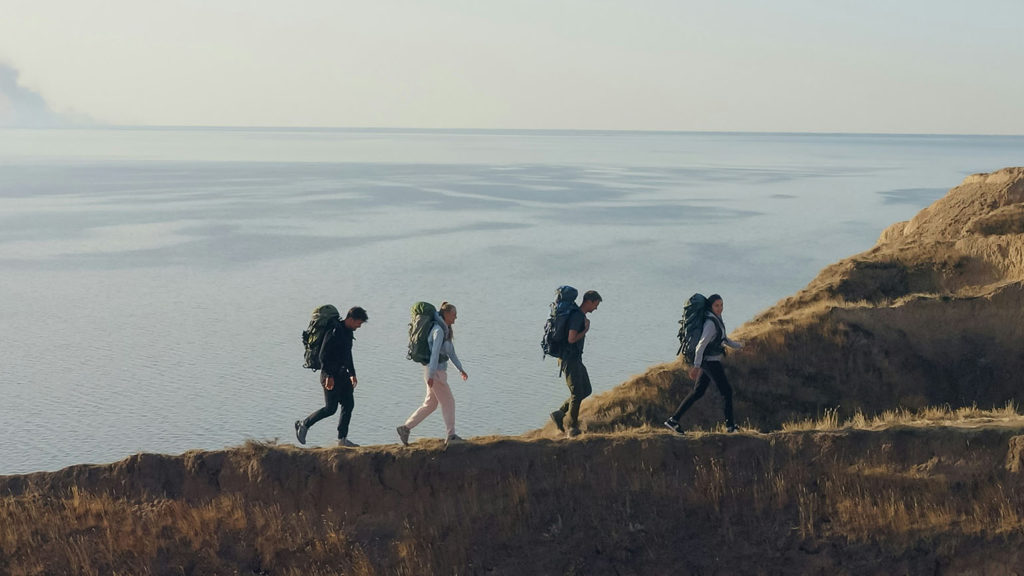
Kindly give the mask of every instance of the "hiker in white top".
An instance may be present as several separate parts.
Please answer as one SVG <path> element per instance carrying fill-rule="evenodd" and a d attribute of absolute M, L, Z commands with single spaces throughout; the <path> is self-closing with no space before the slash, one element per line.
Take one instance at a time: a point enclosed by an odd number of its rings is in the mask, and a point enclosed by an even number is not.
<path fill-rule="evenodd" d="M 397 428 L 398 435 L 403 444 L 407 446 L 411 430 L 435 410 L 440 403 L 447 434 L 446 444 L 459 443 L 463 441 L 455 432 L 455 409 L 454 400 L 447 378 L 448 359 L 455 365 L 464 381 L 468 378 L 455 352 L 453 341 L 453 325 L 457 317 L 456 306 L 443 301 L 435 317 L 435 323 L 428 338 L 431 352 L 429 365 L 424 366 L 424 378 L 427 388 L 423 404 L 409 416 L 405 423 Z"/>
<path fill-rule="evenodd" d="M 733 392 L 725 373 L 721 361 L 725 353 L 725 347 L 736 349 L 742 348 L 743 344 L 728 338 L 722 317 L 724 302 L 717 293 L 707 297 L 707 308 L 702 335 L 696 347 L 693 365 L 688 374 L 695 383 L 694 389 L 683 401 L 672 416 L 664 422 L 665 426 L 679 433 L 684 433 L 678 421 L 694 403 L 701 398 L 711 383 L 715 384 L 723 398 L 726 431 L 731 433 L 736 431 L 732 401 Z"/>

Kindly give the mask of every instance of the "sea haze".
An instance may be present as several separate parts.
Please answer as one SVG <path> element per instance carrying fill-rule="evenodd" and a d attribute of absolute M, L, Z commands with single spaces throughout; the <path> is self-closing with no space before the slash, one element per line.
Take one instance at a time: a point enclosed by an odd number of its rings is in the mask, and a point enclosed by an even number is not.
<path fill-rule="evenodd" d="M 684 300 L 695 291 L 723 294 L 727 327 L 734 328 L 809 282 L 824 265 L 871 247 L 885 226 L 911 217 L 970 174 L 1023 163 L 1024 137 L 582 132 L 377 130 L 113 129 L 109 130 L 0 130 L 0 315 L 4 319 L 0 368 L 0 420 L 10 432 L 0 439 L 0 474 L 56 469 L 72 464 L 114 461 L 139 451 L 176 453 L 233 446 L 250 439 L 294 442 L 291 424 L 323 403 L 314 373 L 303 368 L 300 335 L 315 305 L 364 306 L 371 319 L 357 334 L 354 352 L 360 382 L 350 438 L 361 444 L 397 442 L 394 430 L 422 401 L 421 367 L 405 359 L 409 307 L 418 300 L 457 304 L 456 348 L 471 378 L 465 384 L 452 375 L 459 435 L 517 434 L 540 426 L 568 394 L 553 360 L 541 361 L 540 332 L 557 285 L 599 290 L 605 300 L 592 317 L 585 357 L 597 394 L 675 355 L 677 322 Z M 333 444 L 336 416 L 310 429 L 310 446 Z M 413 438 L 444 435 L 439 412 L 415 429 Z"/>

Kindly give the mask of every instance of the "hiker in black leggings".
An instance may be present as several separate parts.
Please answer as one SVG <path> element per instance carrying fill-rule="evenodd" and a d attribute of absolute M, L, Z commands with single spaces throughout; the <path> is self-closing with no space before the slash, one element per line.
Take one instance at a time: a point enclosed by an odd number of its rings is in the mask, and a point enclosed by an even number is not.
<path fill-rule="evenodd" d="M 721 296 L 713 293 L 708 299 L 702 335 L 696 348 L 693 365 L 688 374 L 696 383 L 694 389 L 683 401 L 672 416 L 663 425 L 679 433 L 683 433 L 678 421 L 682 416 L 696 401 L 702 397 L 710 384 L 714 383 L 723 397 L 726 428 L 729 433 L 736 431 L 732 402 L 732 390 L 720 360 L 724 355 L 724 346 L 736 349 L 743 347 L 741 343 L 728 338 L 721 316 L 724 306 Z"/>

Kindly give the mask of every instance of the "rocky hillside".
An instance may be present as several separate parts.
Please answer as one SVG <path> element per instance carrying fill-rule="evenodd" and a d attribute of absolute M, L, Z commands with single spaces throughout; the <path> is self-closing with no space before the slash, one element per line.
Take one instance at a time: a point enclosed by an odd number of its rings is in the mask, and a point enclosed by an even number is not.
<path fill-rule="evenodd" d="M 973 175 L 909 221 L 898 223 L 884 231 L 874 248 L 826 267 L 805 289 L 771 307 L 731 335 L 749 345 L 724 361 L 736 394 L 737 420 L 762 429 L 776 428 L 785 421 L 813 416 L 835 409 L 845 417 L 859 412 L 868 416 L 892 409 L 944 405 L 998 406 L 1021 398 L 1024 354 L 1024 168 L 1007 168 L 994 173 Z M 682 364 L 678 361 L 661 365 L 607 393 L 584 403 L 583 417 L 591 431 L 607 431 L 660 423 L 693 386 Z M 721 419 L 720 402 L 712 389 L 686 418 L 685 426 L 709 426 Z"/>

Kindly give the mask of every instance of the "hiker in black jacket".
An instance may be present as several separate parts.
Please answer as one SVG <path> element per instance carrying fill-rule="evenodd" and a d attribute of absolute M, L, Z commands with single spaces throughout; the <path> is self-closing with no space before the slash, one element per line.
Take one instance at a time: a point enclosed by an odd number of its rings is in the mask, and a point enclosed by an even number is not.
<path fill-rule="evenodd" d="M 368 320 L 367 312 L 359 306 L 349 309 L 344 321 L 337 321 L 325 334 L 319 353 L 319 358 L 322 368 L 319 375 L 321 385 L 324 390 L 325 406 L 314 412 L 304 419 L 295 421 L 296 436 L 300 444 L 304 444 L 308 428 L 320 420 L 334 414 L 340 404 L 342 409 L 338 429 L 338 445 L 344 447 L 357 447 L 358 445 L 348 440 L 348 430 L 354 406 L 354 390 L 358 383 L 352 356 L 354 332 Z"/>

